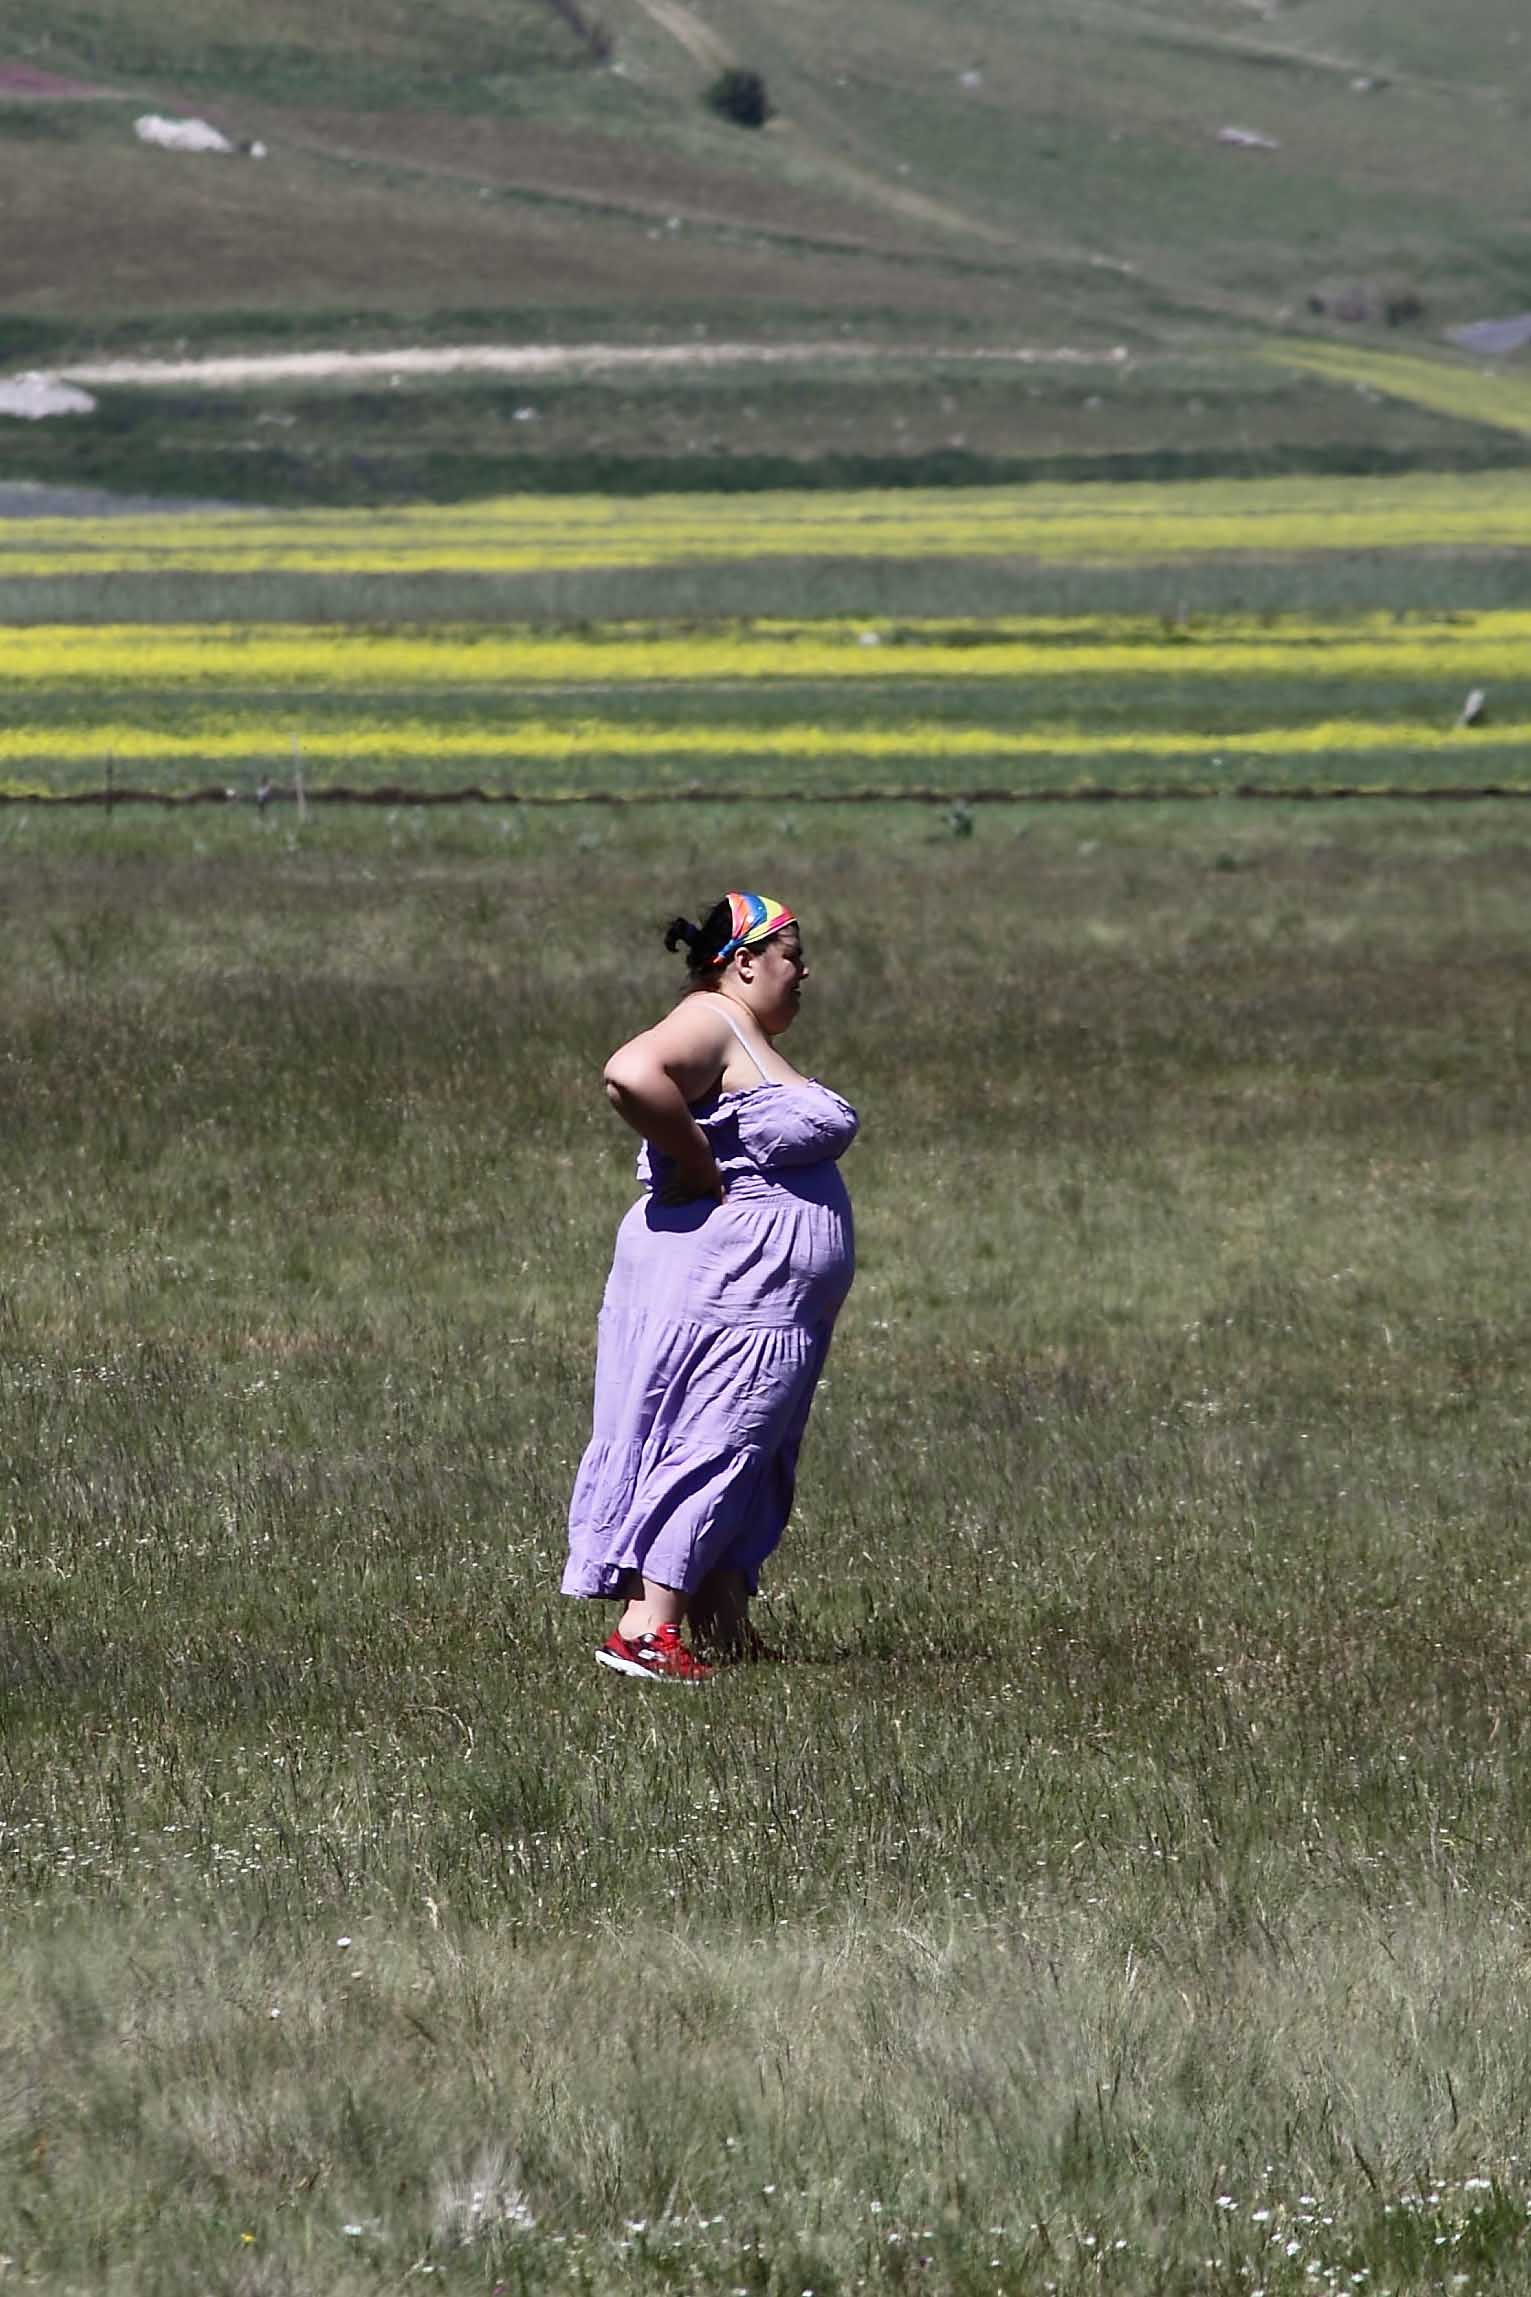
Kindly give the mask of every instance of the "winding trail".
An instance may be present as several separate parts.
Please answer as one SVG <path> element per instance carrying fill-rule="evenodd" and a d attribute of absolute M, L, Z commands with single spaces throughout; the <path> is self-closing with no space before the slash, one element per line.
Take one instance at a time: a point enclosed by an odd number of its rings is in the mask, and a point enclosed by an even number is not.
<path fill-rule="evenodd" d="M 956 207 L 892 183 L 874 169 L 849 160 L 802 136 L 789 119 L 777 118 L 774 133 L 789 135 L 822 178 L 889 212 L 980 240 L 991 246 L 1010 246 L 1011 235 L 982 223 Z M 717 73 L 738 60 L 729 44 L 680 0 L 637 0 L 638 7 L 704 70 Z"/>

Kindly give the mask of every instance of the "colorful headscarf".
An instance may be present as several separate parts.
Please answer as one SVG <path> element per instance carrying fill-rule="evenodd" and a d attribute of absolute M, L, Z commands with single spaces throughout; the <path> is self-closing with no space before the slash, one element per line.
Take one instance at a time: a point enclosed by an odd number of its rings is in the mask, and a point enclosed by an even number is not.
<path fill-rule="evenodd" d="M 716 967 L 725 964 L 740 948 L 758 945 L 796 921 L 794 914 L 777 901 L 754 892 L 730 892 L 724 896 L 731 910 L 731 934 L 711 962 Z"/>

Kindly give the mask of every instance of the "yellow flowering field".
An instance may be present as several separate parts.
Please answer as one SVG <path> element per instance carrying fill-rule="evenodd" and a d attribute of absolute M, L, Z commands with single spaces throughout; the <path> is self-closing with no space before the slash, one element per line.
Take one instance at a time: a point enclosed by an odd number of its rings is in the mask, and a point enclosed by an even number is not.
<path fill-rule="evenodd" d="M 1531 663 L 1531 612 L 1503 610 L 1455 617 L 1211 620 L 1185 627 L 1140 617 L 1021 618 L 976 626 L 934 622 L 761 622 L 683 629 L 629 624 L 550 634 L 522 627 L 377 631 L 344 626 L 135 625 L 18 627 L 0 632 L 0 682 L 12 687 L 226 689 L 232 699 L 296 689 L 537 688 L 759 681 L 956 682 L 1077 678 L 1316 679 L 1517 679 Z"/>
<path fill-rule="evenodd" d="M 518 787 L 546 790 L 560 771 L 578 770 L 588 787 L 665 787 L 746 759 L 840 780 L 880 761 L 947 786 L 980 767 L 1028 786 L 1084 764 L 1130 781 L 1133 763 L 1237 779 L 1251 759 L 1312 779 L 1327 759 L 1384 760 L 1389 771 L 1476 775 L 1491 743 L 1497 780 L 1515 772 L 1531 731 L 1531 611 L 1503 609 L 1454 615 L 1212 616 L 1186 625 L 1142 615 L 1019 616 L 993 619 L 721 621 L 706 627 L 618 624 L 551 633 L 524 627 L 369 629 L 352 625 L 43 625 L 0 630 L 0 765 L 33 769 L 8 792 L 82 786 L 110 774 L 177 789 L 238 769 L 250 782 L 305 772 L 309 788 L 395 779 L 427 791 L 467 767 L 515 767 Z M 1455 731 L 1456 704 L 1468 686 L 1493 684 L 1493 730 Z"/>
<path fill-rule="evenodd" d="M 747 721 L 649 723 L 597 718 L 441 725 L 431 721 L 357 718 L 308 730 L 297 746 L 300 760 L 349 763 L 502 760 L 535 763 L 617 758 L 680 759 L 968 758 L 1293 757 L 1411 753 L 1459 760 L 1482 756 L 1484 739 L 1426 721 L 1341 718 L 1213 732 L 1193 727 L 1110 729 L 1054 721 L 1025 728 L 914 719 L 898 723 L 836 725 L 798 719 L 765 726 Z M 245 762 L 291 764 L 282 735 L 270 727 L 215 718 L 161 731 L 125 719 L 67 726 L 0 728 L 0 761 Z M 1530 718 L 1495 726 L 1488 747 L 1521 748 L 1531 739 Z"/>
<path fill-rule="evenodd" d="M 1489 790 L 1531 796 L 1531 719 L 1505 723 L 1485 738 L 1425 722 L 1336 718 L 1304 724 L 1267 723 L 1217 732 L 1191 726 L 1108 728 L 1053 721 L 1022 727 L 916 718 L 858 726 L 794 719 L 770 726 L 738 719 L 688 723 L 593 718 L 462 724 L 359 718 L 308 730 L 289 750 L 271 729 L 217 720 L 160 732 L 121 719 L 68 728 L 0 730 L 0 799 L 43 800 L 106 790 L 252 798 L 267 781 L 290 791 L 300 773 L 308 795 L 373 792 L 394 799 L 463 793 L 554 803 L 577 802 L 597 793 L 628 800 L 696 792 L 725 796 L 878 796 L 1218 794 L 1250 790 L 1298 794 Z"/>
<path fill-rule="evenodd" d="M 1531 728 L 1531 606 L 1385 611 L 1387 552 L 1518 549 L 1531 540 L 1531 471 L 1494 474 L 931 492 L 511 501 L 363 514 L 239 514 L 0 522 L 0 578 L 169 573 L 198 584 L 231 572 L 322 571 L 324 620 L 230 619 L 228 587 L 207 619 L 129 620 L 138 591 L 124 589 L 119 620 L 14 619 L 0 629 L 0 755 L 10 794 L 81 791 L 110 779 L 168 791 L 270 780 L 440 790 L 501 766 L 523 794 L 661 790 L 700 779 L 724 787 L 734 759 L 834 787 L 881 768 L 903 785 L 1036 787 L 1087 772 L 1124 786 L 1160 774 L 1233 784 L 1258 769 L 1308 787 L 1364 769 L 1388 779 L 1517 781 Z M 358 621 L 346 587 L 352 575 L 594 569 L 824 556 L 928 559 L 915 593 L 940 603 L 942 558 L 1018 557 L 1150 567 L 1251 552 L 1272 564 L 1328 551 L 1352 554 L 1341 588 L 1368 610 L 1239 612 L 1166 611 L 717 617 L 544 624 L 432 619 L 428 596 L 413 620 Z M 1455 731 L 1462 698 L 1474 687 L 1492 692 L 1487 723 Z M 1494 571 L 1489 598 L 1516 598 L 1513 571 Z M 775 596 L 803 595 L 801 580 L 782 565 Z"/>
<path fill-rule="evenodd" d="M 1531 473 L 1493 472 L 1361 478 L 1320 477 L 997 488 L 658 496 L 632 499 L 569 496 L 508 498 L 474 505 L 345 512 L 154 514 L 106 520 L 32 519 L 0 523 L 0 581 L 125 574 L 485 574 L 657 566 L 798 557 L 903 560 L 1011 557 L 1062 564 L 1170 562 L 1208 556 L 1380 551 L 1515 549 L 1531 545 Z"/>

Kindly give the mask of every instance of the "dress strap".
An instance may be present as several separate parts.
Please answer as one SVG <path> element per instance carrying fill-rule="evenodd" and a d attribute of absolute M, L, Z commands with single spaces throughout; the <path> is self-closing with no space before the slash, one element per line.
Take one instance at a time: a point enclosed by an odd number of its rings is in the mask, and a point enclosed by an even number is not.
<path fill-rule="evenodd" d="M 737 1023 L 724 1008 L 722 1015 L 725 1023 L 749 1057 L 763 1083 L 773 1084 L 777 1081 L 767 1075 L 753 1048 Z"/>

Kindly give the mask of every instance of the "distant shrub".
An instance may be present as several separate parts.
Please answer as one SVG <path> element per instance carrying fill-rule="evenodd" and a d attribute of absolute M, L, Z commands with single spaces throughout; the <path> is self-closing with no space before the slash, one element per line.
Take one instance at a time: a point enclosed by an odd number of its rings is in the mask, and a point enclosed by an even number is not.
<path fill-rule="evenodd" d="M 1425 317 L 1425 305 L 1412 288 L 1383 286 L 1372 280 L 1324 284 L 1307 295 L 1307 308 L 1314 314 L 1347 323 L 1369 325 L 1380 321 L 1391 327 L 1410 326 Z"/>
<path fill-rule="evenodd" d="M 763 76 L 756 70 L 740 67 L 728 67 L 719 74 L 706 91 L 706 103 L 713 112 L 738 126 L 759 129 L 772 114 Z"/>

